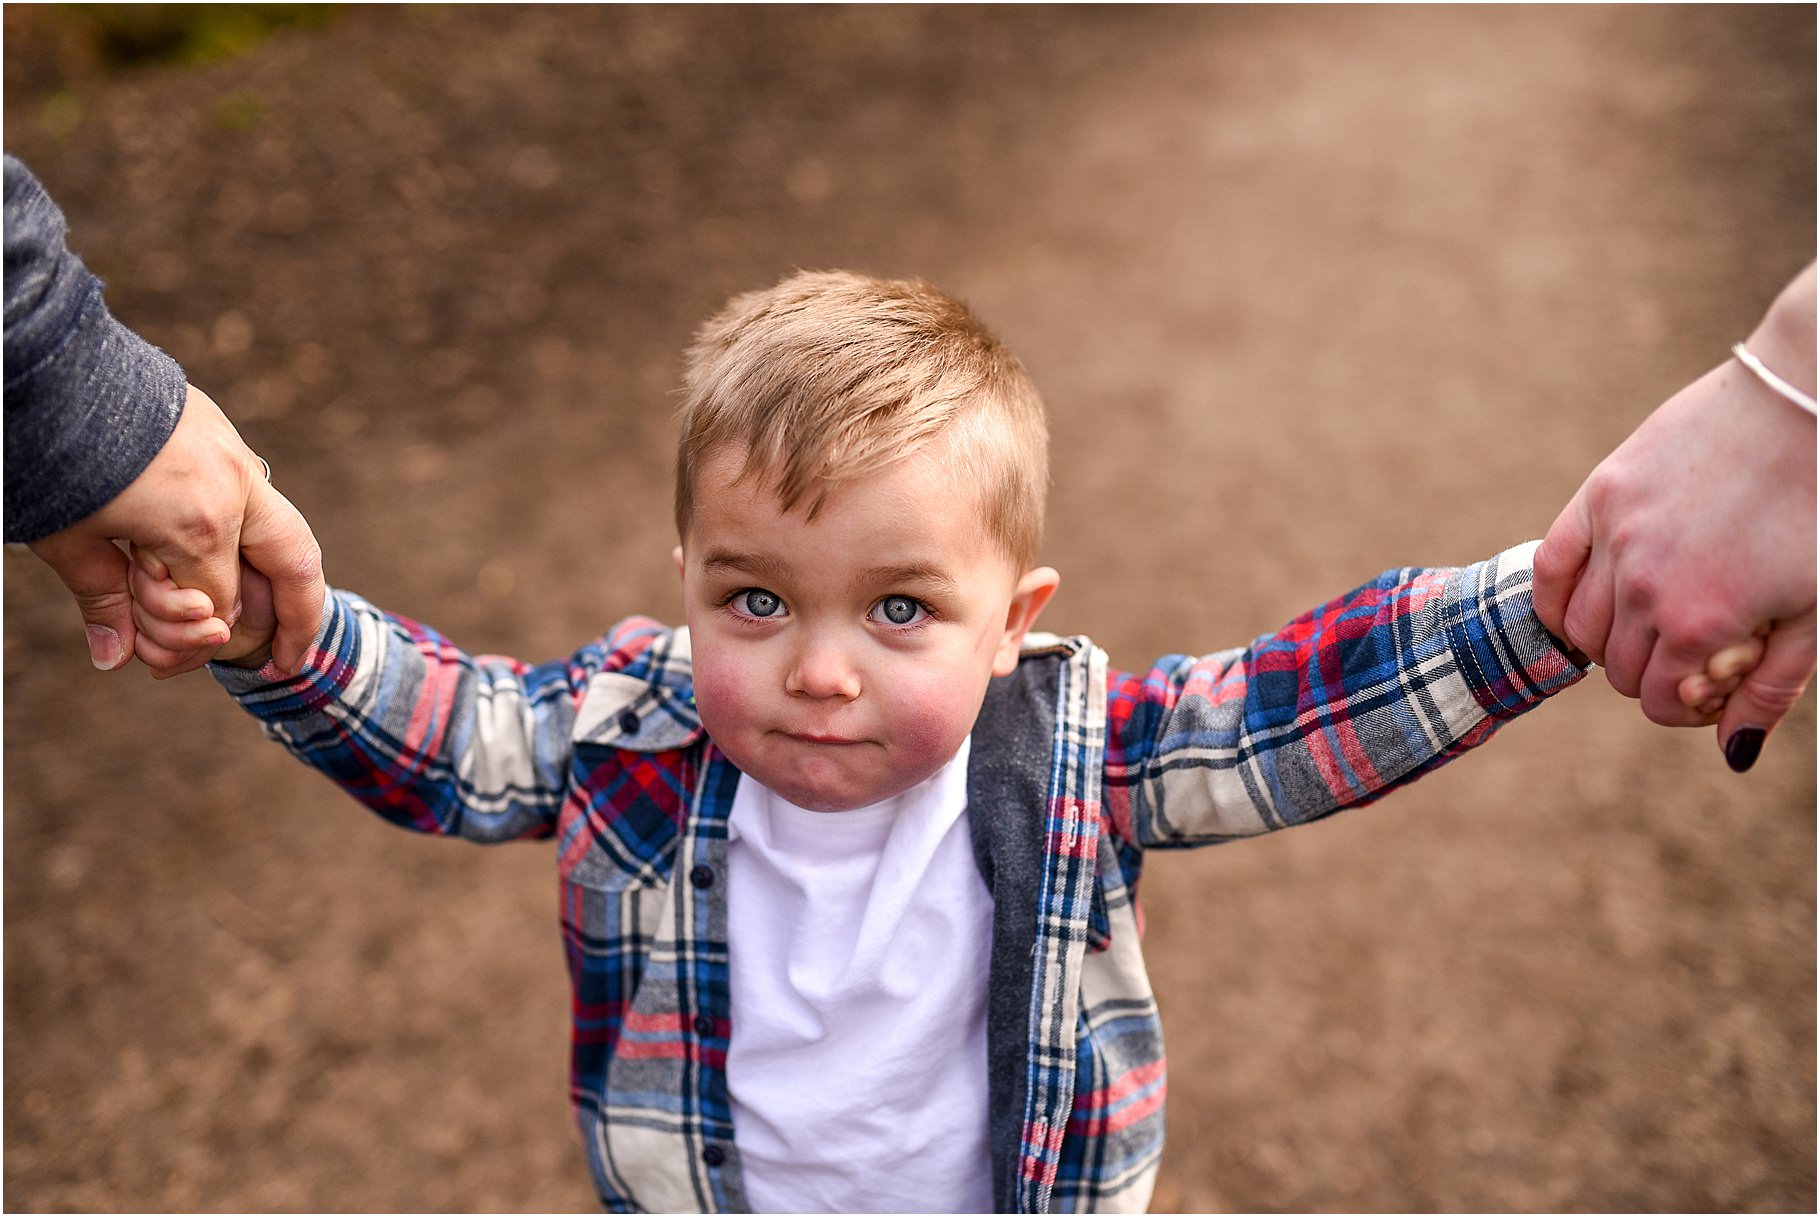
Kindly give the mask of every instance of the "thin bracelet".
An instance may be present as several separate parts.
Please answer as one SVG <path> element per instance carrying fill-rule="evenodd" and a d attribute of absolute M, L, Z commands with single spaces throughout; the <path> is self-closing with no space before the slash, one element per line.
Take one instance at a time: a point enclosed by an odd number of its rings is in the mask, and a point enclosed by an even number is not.
<path fill-rule="evenodd" d="M 1766 386 L 1797 406 L 1812 414 L 1820 416 L 1820 407 L 1815 398 L 1778 376 L 1740 342 L 1732 348 L 1733 355 Z"/>

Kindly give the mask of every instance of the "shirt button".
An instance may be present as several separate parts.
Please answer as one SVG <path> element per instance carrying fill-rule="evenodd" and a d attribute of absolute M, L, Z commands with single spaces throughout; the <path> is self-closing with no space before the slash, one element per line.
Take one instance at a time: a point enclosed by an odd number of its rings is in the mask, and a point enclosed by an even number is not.
<path fill-rule="evenodd" d="M 709 1167 L 718 1167 L 724 1163 L 726 1155 L 725 1151 L 720 1145 L 708 1145 L 702 1152 L 702 1159 Z"/>
<path fill-rule="evenodd" d="M 713 885 L 715 878 L 714 870 L 706 865 L 697 865 L 690 872 L 690 882 L 699 889 L 706 889 Z"/>
<path fill-rule="evenodd" d="M 693 1021 L 693 1028 L 698 1035 L 705 1037 L 711 1035 L 714 1026 L 712 1019 L 705 1015 L 696 1015 Z"/>
<path fill-rule="evenodd" d="M 622 712 L 618 718 L 618 724 L 622 733 L 630 735 L 637 731 L 639 724 L 638 714 L 629 709 Z"/>

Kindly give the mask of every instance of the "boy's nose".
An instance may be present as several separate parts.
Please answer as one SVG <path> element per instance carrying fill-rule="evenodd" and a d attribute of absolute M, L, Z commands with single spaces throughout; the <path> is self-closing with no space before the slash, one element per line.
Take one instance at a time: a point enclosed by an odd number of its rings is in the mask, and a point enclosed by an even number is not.
<path fill-rule="evenodd" d="M 790 695 L 816 699 L 833 699 L 852 700 L 860 693 L 859 672 L 847 659 L 840 647 L 821 642 L 810 642 L 802 647 L 786 677 L 785 688 Z"/>

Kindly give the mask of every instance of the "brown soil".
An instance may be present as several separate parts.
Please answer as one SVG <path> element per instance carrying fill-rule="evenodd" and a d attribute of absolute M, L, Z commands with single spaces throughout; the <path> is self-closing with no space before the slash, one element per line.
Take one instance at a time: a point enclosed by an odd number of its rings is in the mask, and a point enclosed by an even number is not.
<path fill-rule="evenodd" d="M 172 352 L 226 408 L 318 531 L 331 579 L 481 649 L 548 658 L 635 610 L 677 619 L 667 506 L 671 392 L 690 328 L 727 295 L 805 266 L 922 274 L 968 299 L 1004 332 L 1044 385 L 1054 420 L 1056 476 L 1048 557 L 1066 577 L 1047 624 L 1096 636 L 1120 663 L 1237 643 L 1390 565 L 1467 561 L 1543 531 L 1587 471 L 1661 399 L 1714 363 L 1814 247 L 1814 14 L 1810 8 L 1326 9 L 355 9 L 212 66 L 103 70 L 60 38 L 51 9 L 6 9 L 6 144 L 41 173 L 120 316 Z M 1260 842 L 1155 859 L 1145 882 L 1149 952 L 1174 1066 L 1158 1209 L 1813 1210 L 1815 1204 L 1815 733 L 1811 694 L 1747 777 L 1727 772 L 1708 733 L 1662 731 L 1595 679 L 1460 764 L 1375 808 Z M 165 684 L 89 670 L 75 613 L 45 568 L 17 550 L 5 560 L 5 1201 L 8 1209 L 585 1210 L 593 1204 L 565 1103 L 566 1000 L 548 850 L 421 841 L 380 824 L 280 753 L 202 676 Z"/>

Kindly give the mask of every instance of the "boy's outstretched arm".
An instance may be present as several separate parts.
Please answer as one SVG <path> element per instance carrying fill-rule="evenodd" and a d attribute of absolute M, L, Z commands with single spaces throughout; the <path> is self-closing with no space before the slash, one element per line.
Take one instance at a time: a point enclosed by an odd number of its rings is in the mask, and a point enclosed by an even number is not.
<path fill-rule="evenodd" d="M 1201 657 L 1165 656 L 1145 674 L 1110 673 L 1106 803 L 1118 830 L 1139 845 L 1163 847 L 1204 844 L 1271 831 L 1370 801 L 1481 744 L 1508 721 L 1582 678 L 1586 669 L 1567 655 L 1536 619 L 1531 601 L 1533 542 L 1466 568 L 1393 570 L 1242 648 Z"/>
<path fill-rule="evenodd" d="M 468 655 L 419 623 L 384 613 L 351 593 L 332 591 L 325 597 L 322 626 L 298 676 L 288 676 L 271 661 L 270 643 L 276 626 L 269 589 L 256 571 L 243 571 L 243 614 L 210 671 L 279 743 L 380 815 L 407 829 L 486 842 L 551 835 L 565 790 L 576 705 L 608 651 L 598 643 L 565 660 L 533 667 L 505 657 Z M 178 588 L 157 559 L 135 552 L 131 582 L 141 648 L 149 644 L 148 665 L 166 666 L 200 636 L 225 630 L 201 592 Z"/>

